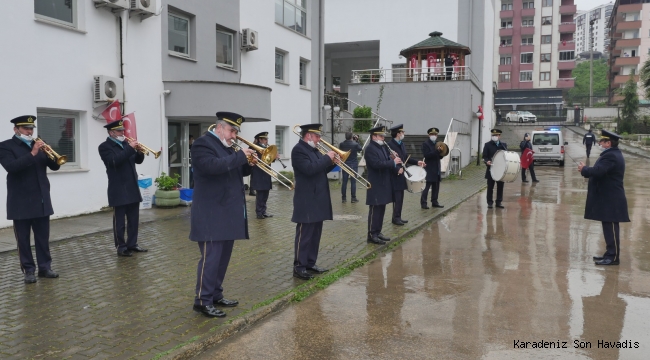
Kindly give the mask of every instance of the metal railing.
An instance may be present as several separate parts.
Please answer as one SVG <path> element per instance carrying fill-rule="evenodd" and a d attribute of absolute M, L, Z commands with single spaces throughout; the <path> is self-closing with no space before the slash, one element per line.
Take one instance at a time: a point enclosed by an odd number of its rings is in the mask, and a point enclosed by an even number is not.
<path fill-rule="evenodd" d="M 445 81 L 468 80 L 473 81 L 479 88 L 482 84 L 476 76 L 468 66 L 445 66 L 441 64 L 440 66 L 431 67 L 413 68 L 380 69 L 352 70 L 352 83 L 368 83 L 391 82 L 435 81 Z"/>

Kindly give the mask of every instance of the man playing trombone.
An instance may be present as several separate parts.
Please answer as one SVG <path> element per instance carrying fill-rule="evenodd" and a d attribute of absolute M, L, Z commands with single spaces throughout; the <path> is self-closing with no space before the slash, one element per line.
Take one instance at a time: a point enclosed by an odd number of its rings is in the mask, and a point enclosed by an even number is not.
<path fill-rule="evenodd" d="M 264 219 L 274 216 L 267 213 L 267 202 L 270 190 L 272 189 L 272 185 L 271 176 L 256 166 L 251 169 L 250 182 L 250 188 L 255 191 L 256 201 L 256 210 L 257 219 Z M 255 144 L 263 148 L 268 148 L 268 132 L 263 132 L 256 134 L 254 143 Z M 279 158 L 279 154 L 277 154 L 275 159 Z"/>
<path fill-rule="evenodd" d="M 36 269 L 30 245 L 30 232 L 33 230 L 39 277 L 54 278 L 60 276 L 51 269 L 51 257 L 49 247 L 49 216 L 53 214 L 53 210 L 50 195 L 50 185 L 47 176 L 47 167 L 54 171 L 59 170 L 60 166 L 57 162 L 46 155 L 44 151 L 48 147 L 43 141 L 35 141 L 32 136 L 35 125 L 36 116 L 26 115 L 12 119 L 15 134 L 11 139 L 0 142 L 0 162 L 7 172 L 7 220 L 13 220 L 13 228 L 17 243 L 19 259 L 24 276 L 24 283 L 33 283 L 37 281 L 35 274 Z"/>
<path fill-rule="evenodd" d="M 138 151 L 139 143 L 134 139 L 126 139 L 124 132 L 123 120 L 118 120 L 105 125 L 109 136 L 98 148 L 100 156 L 105 165 L 108 178 L 108 187 L 107 191 L 109 206 L 113 207 L 113 225 L 114 241 L 118 256 L 130 257 L 135 252 L 147 252 L 148 250 L 138 246 L 139 204 L 142 200 L 138 184 L 138 176 L 135 164 L 142 164 L 145 155 L 142 151 Z M 125 216 L 126 218 L 126 230 L 128 238 L 126 242 L 124 237 L 125 227 Z"/>

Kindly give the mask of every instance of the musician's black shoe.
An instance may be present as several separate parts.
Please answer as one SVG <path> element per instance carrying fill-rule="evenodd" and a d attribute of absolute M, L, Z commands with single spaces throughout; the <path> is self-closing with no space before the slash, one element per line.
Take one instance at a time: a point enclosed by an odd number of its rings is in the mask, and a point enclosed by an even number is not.
<path fill-rule="evenodd" d="M 308 273 L 306 270 L 298 271 L 294 269 L 293 273 L 293 277 L 295 277 L 304 280 L 311 280 L 314 276 Z"/>
<path fill-rule="evenodd" d="M 392 223 L 395 225 L 401 226 L 405 225 L 405 223 L 398 219 L 394 219 L 393 221 L 392 219 Z"/>
<path fill-rule="evenodd" d="M 38 273 L 38 277 L 53 278 L 58 278 L 59 276 L 59 274 L 50 269 L 46 269 L 48 270 L 39 270 Z"/>
<path fill-rule="evenodd" d="M 536 183 L 541 182 L 539 180 L 535 179 L 531 181 L 534 183 Z"/>
<path fill-rule="evenodd" d="M 127 249 L 122 249 L 124 250 L 118 250 L 117 253 L 118 256 L 127 257 L 131 257 L 133 255 L 132 251 L 131 251 Z"/>
<path fill-rule="evenodd" d="M 526 180 L 522 180 L 522 183 L 526 183 L 529 181 Z"/>
<path fill-rule="evenodd" d="M 603 256 L 593 256 L 593 260 L 595 261 L 599 261 L 605 259 Z"/>
<path fill-rule="evenodd" d="M 444 208 L 444 206 L 439 204 L 433 204 L 432 207 L 437 208 Z"/>
<path fill-rule="evenodd" d="M 367 241 L 368 243 L 372 243 L 380 245 L 382 245 L 386 244 L 386 242 L 381 240 L 375 235 L 368 235 Z"/>
<path fill-rule="evenodd" d="M 408 223 L 408 220 L 400 219 L 401 222 L 405 224 Z"/>
<path fill-rule="evenodd" d="M 265 219 L 265 216 L 263 215 L 257 215 L 257 217 L 256 215 L 257 219 Z"/>
<path fill-rule="evenodd" d="M 230 300 L 223 298 L 213 302 L 214 307 L 215 306 L 234 307 L 238 305 L 240 303 L 236 300 Z"/>
<path fill-rule="evenodd" d="M 387 237 L 381 233 L 380 233 L 377 235 L 378 239 L 379 239 L 386 242 L 390 241 L 391 239 Z"/>
<path fill-rule="evenodd" d="M 203 306 L 199 305 L 194 305 L 193 308 L 194 311 L 201 313 L 205 316 L 210 317 L 225 317 L 226 313 L 221 310 L 216 308 L 212 305 Z"/>
<path fill-rule="evenodd" d="M 357 203 L 360 201 L 355 197 L 354 197 L 351 199 L 351 203 Z"/>
<path fill-rule="evenodd" d="M 347 201 L 347 199 L 346 198 L 342 198 L 342 203 L 346 203 Z"/>
<path fill-rule="evenodd" d="M 324 273 L 329 271 L 329 269 L 318 267 L 320 266 L 314 265 L 313 267 L 309 268 L 307 268 L 307 271 L 309 271 L 320 274 Z"/>
<path fill-rule="evenodd" d="M 497 203 L 496 206 L 498 208 L 504 208 L 504 207 L 501 203 Z"/>
<path fill-rule="evenodd" d="M 488 204 L 487 208 L 488 206 L 488 209 L 492 209 L 493 207 L 493 205 L 492 204 Z"/>
<path fill-rule="evenodd" d="M 34 272 L 26 272 L 24 275 L 24 282 L 27 284 L 32 283 L 36 283 L 37 281 L 36 276 L 35 278 Z"/>
<path fill-rule="evenodd" d="M 607 259 L 608 258 L 598 261 L 595 262 L 596 265 L 619 265 L 619 261 L 616 261 L 612 259 Z"/>
<path fill-rule="evenodd" d="M 268 214 L 267 213 L 263 214 L 264 219 L 265 218 L 269 218 L 274 216 L 272 214 Z"/>
<path fill-rule="evenodd" d="M 256 192 L 253 190 L 252 189 L 249 193 L 250 196 L 256 196 Z"/>
<path fill-rule="evenodd" d="M 129 248 L 128 250 L 134 252 L 148 252 L 148 249 L 143 248 L 138 245 L 135 245 L 137 246 L 133 248 Z"/>
<path fill-rule="evenodd" d="M 425 209 L 431 209 L 425 204 L 420 206 L 422 207 L 420 208 Z"/>

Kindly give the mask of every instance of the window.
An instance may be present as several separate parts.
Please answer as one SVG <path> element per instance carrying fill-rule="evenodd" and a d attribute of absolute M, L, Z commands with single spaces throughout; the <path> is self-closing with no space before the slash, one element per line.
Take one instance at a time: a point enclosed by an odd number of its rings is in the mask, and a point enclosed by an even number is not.
<path fill-rule="evenodd" d="M 533 9 L 534 7 L 534 2 L 532 1 L 524 1 L 523 4 L 523 8 L 526 9 Z"/>
<path fill-rule="evenodd" d="M 540 81 L 550 81 L 550 72 L 540 72 Z"/>
<path fill-rule="evenodd" d="M 542 25 L 551 25 L 552 23 L 552 16 L 548 16 L 546 17 L 542 17 Z"/>
<path fill-rule="evenodd" d="M 60 24 L 76 28 L 77 26 L 77 0 L 34 0 L 34 10 L 36 18 L 51 21 Z"/>
<path fill-rule="evenodd" d="M 501 6 L 501 10 L 504 11 L 509 10 L 513 10 L 513 4 L 511 3 L 509 4 L 502 4 Z"/>
<path fill-rule="evenodd" d="M 559 61 L 563 61 L 574 60 L 574 51 L 560 51 L 559 54 Z"/>
<path fill-rule="evenodd" d="M 544 44 L 550 44 L 552 40 L 552 36 L 550 35 L 542 35 L 541 38 L 541 43 Z"/>
<path fill-rule="evenodd" d="M 512 38 L 502 38 L 501 41 L 501 45 L 503 46 L 507 45 L 511 45 L 512 43 Z"/>
<path fill-rule="evenodd" d="M 285 64 L 285 53 L 277 51 L 276 50 L 275 57 L 275 79 L 281 81 L 285 81 L 285 70 L 284 72 Z"/>
<path fill-rule="evenodd" d="M 532 81 L 532 71 L 521 71 L 520 74 L 520 79 L 518 79 L 522 82 Z"/>
<path fill-rule="evenodd" d="M 522 45 L 533 45 L 533 38 L 531 37 L 527 37 L 529 38 L 522 38 Z"/>
<path fill-rule="evenodd" d="M 509 72 L 500 72 L 499 75 L 499 82 L 501 83 L 506 82 L 510 82 L 511 73 Z"/>
<path fill-rule="evenodd" d="M 543 53 L 545 54 L 541 54 L 540 60 L 542 61 L 540 62 L 550 62 L 551 60 L 551 54 L 549 53 Z"/>
<path fill-rule="evenodd" d="M 542 7 L 551 7 L 553 4 L 553 0 L 542 0 Z"/>
<path fill-rule="evenodd" d="M 283 126 L 276 126 L 275 135 L 275 145 L 277 146 L 277 150 L 279 155 L 283 155 L 284 153 L 285 136 L 286 130 L 287 128 Z"/>
<path fill-rule="evenodd" d="M 534 20 L 532 19 L 526 19 L 522 20 L 522 26 L 525 27 L 529 27 L 534 26 Z"/>
<path fill-rule="evenodd" d="M 307 16 L 306 8 L 307 0 L 275 0 L 275 22 L 286 27 L 296 31 L 306 36 Z"/>
<path fill-rule="evenodd" d="M 512 20 L 508 20 L 510 21 L 502 21 L 501 24 L 501 28 L 512 28 Z"/>
<path fill-rule="evenodd" d="M 168 16 L 168 50 L 181 55 L 189 57 L 190 53 L 189 45 L 190 43 L 190 37 L 189 28 L 190 22 L 189 18 L 177 14 L 169 13 Z"/>
<path fill-rule="evenodd" d="M 511 64 L 511 57 L 509 56 L 505 56 L 500 58 L 500 64 L 503 65 L 507 65 Z"/>
<path fill-rule="evenodd" d="M 233 42 L 234 34 L 223 31 L 218 30 L 216 31 L 217 47 L 217 64 L 228 67 L 233 67 Z"/>
<path fill-rule="evenodd" d="M 78 114 L 51 111 L 45 112 L 38 111 L 37 114 L 38 121 L 37 134 L 60 155 L 65 155 L 67 158 L 66 167 L 79 167 L 79 141 L 78 136 L 79 118 Z"/>
<path fill-rule="evenodd" d="M 532 64 L 533 62 L 533 53 L 522 53 L 520 56 L 520 63 L 523 64 Z"/>
<path fill-rule="evenodd" d="M 308 87 L 308 79 L 309 61 L 304 59 L 300 59 L 299 70 L 299 77 L 300 75 L 299 83 L 301 87 L 306 88 Z"/>

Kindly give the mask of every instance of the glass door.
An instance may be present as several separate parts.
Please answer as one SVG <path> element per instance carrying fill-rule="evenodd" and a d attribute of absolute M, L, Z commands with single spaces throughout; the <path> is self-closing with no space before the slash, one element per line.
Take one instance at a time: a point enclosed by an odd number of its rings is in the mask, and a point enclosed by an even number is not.
<path fill-rule="evenodd" d="M 193 188 L 193 179 L 191 165 L 191 155 L 190 151 L 192 142 L 199 137 L 206 131 L 211 123 L 168 122 L 168 162 L 169 164 L 168 173 L 172 176 L 179 173 L 180 177 L 180 183 L 185 188 Z"/>

